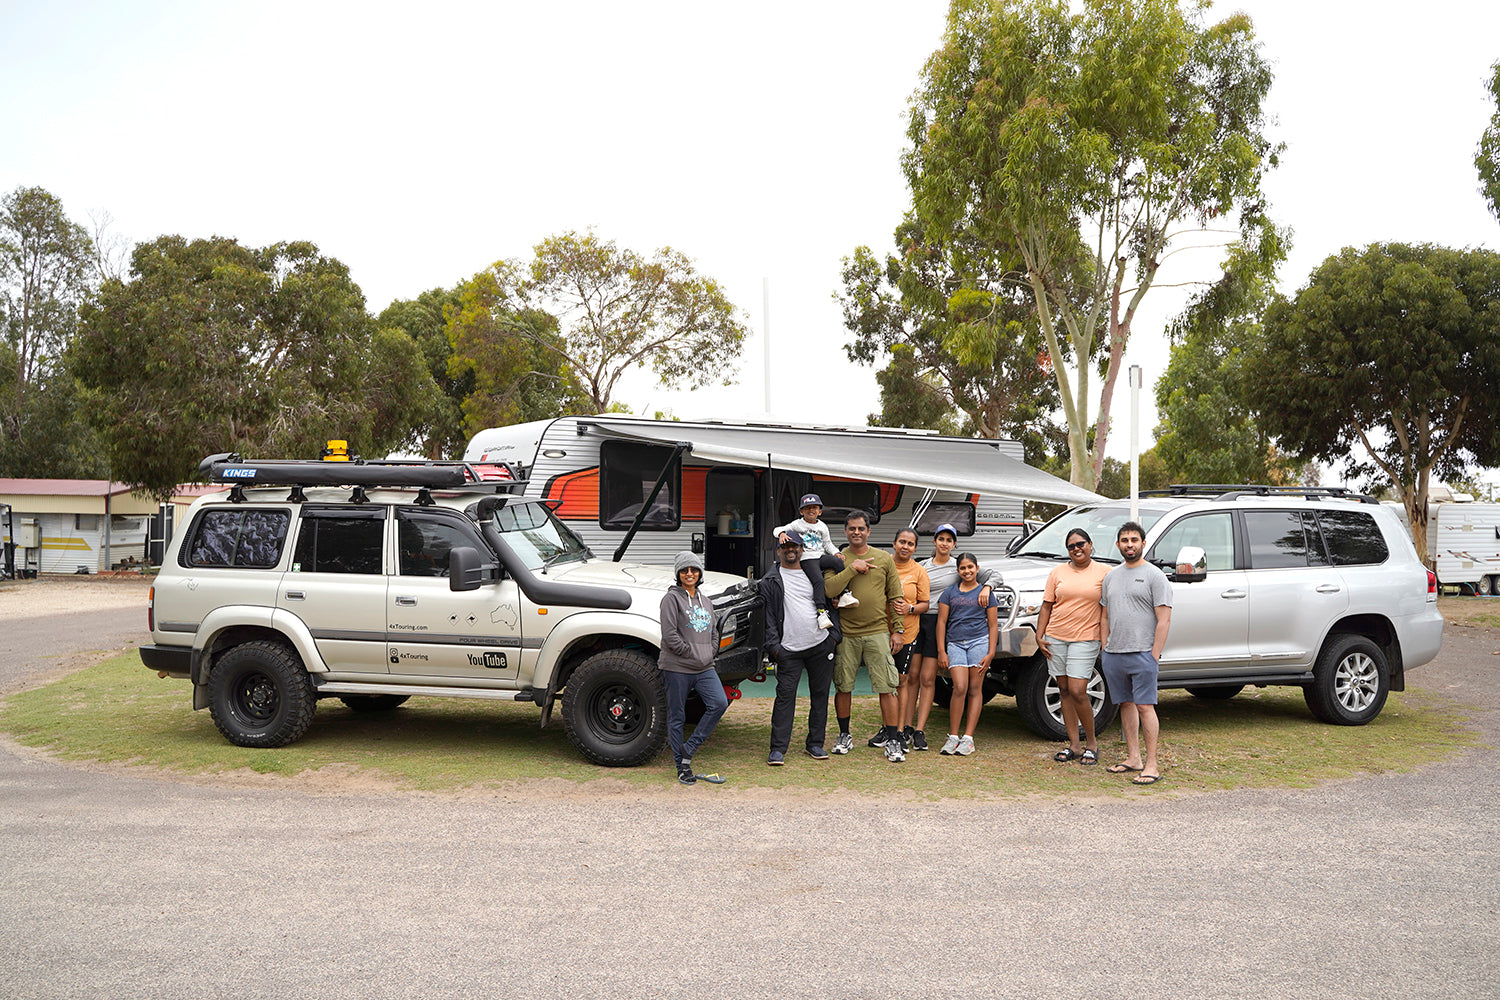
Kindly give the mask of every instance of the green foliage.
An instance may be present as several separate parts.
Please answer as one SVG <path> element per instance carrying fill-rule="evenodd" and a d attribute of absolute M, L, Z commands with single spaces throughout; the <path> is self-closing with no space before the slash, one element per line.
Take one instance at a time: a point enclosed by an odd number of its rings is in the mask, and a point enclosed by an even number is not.
<path fill-rule="evenodd" d="M 449 318 L 460 310 L 460 289 L 439 289 L 424 291 L 416 299 L 393 301 L 376 319 L 376 327 L 402 330 L 418 346 L 429 374 L 440 392 L 428 421 L 415 429 L 412 439 L 404 443 L 403 448 L 419 451 L 429 459 L 451 458 L 461 454 L 469 436 L 464 420 L 463 404 L 475 391 L 475 374 L 468 366 L 454 364 L 454 353 L 448 330 Z"/>
<path fill-rule="evenodd" d="M 0 199 L 0 393 L 0 475 L 24 477 L 91 478 L 104 476 L 103 462 L 80 415 L 72 381 L 61 362 L 76 329 L 78 304 L 87 293 L 95 262 L 94 244 L 83 227 L 69 220 L 59 199 L 41 188 L 19 188 Z"/>
<path fill-rule="evenodd" d="M 1348 476 L 1382 474 L 1396 485 L 1407 508 L 1418 552 L 1426 553 L 1427 493 L 1431 476 L 1457 477 L 1470 465 L 1500 465 L 1500 424 L 1493 417 L 1495 391 L 1500 373 L 1500 254 L 1482 250 L 1459 251 L 1430 245 L 1374 244 L 1362 251 L 1349 248 L 1325 261 L 1291 302 L 1280 298 L 1267 310 L 1264 341 L 1252 363 L 1262 425 L 1303 458 L 1348 462 Z M 1352 452 L 1358 443 L 1374 466 L 1356 462 Z"/>
<path fill-rule="evenodd" d="M 203 455 L 230 450 L 257 457 L 314 456 L 329 437 L 348 439 L 352 452 L 379 455 L 397 447 L 430 418 L 438 395 L 418 345 L 399 328 L 376 328 L 365 311 L 364 297 L 340 261 L 319 255 L 312 243 L 291 242 L 254 250 L 224 237 L 189 242 L 180 236 L 164 236 L 133 251 L 129 281 L 105 280 L 95 301 L 86 305 L 72 355 L 73 372 L 87 391 L 89 413 L 105 444 L 116 477 L 158 497 L 169 495 L 175 484 L 191 479 Z"/>
<path fill-rule="evenodd" d="M 692 388 L 733 383 L 747 329 L 715 279 L 699 274 L 688 257 L 667 247 L 647 258 L 589 233 L 569 232 L 541 241 L 529 266 L 515 260 L 497 262 L 486 273 L 493 282 L 495 321 L 508 330 L 529 338 L 537 348 L 553 353 L 589 399 L 590 412 L 606 412 L 621 374 L 636 367 L 650 367 L 663 386 Z"/>
<path fill-rule="evenodd" d="M 1112 498 L 1127 498 L 1130 493 L 1130 466 L 1128 461 L 1107 457 L 1095 489 L 1101 495 Z M 1141 453 L 1138 458 L 1138 487 L 1140 491 L 1161 489 L 1171 486 L 1174 481 L 1156 447 Z"/>
<path fill-rule="evenodd" d="M 1067 423 L 1072 481 L 1091 487 L 1102 469 L 1112 395 L 1133 319 L 1179 229 L 1238 211 L 1245 236 L 1267 226 L 1261 206 L 1260 180 L 1280 151 L 1264 136 L 1263 102 L 1272 78 L 1244 14 L 1204 25 L 1202 4 L 1180 7 L 1176 0 L 953 0 L 942 47 L 930 58 L 912 105 L 904 165 L 918 217 L 934 240 L 952 248 L 957 271 L 973 284 L 1002 272 L 1030 287 Z M 1096 418 L 1090 418 L 1094 366 L 1103 371 Z"/>
<path fill-rule="evenodd" d="M 1475 166 L 1481 182 L 1481 190 L 1492 214 L 1500 221 L 1500 60 L 1491 67 L 1492 74 L 1487 87 L 1489 94 L 1497 107 L 1482 137 L 1475 157 Z"/>
<path fill-rule="evenodd" d="M 533 309 L 518 314 L 507 306 L 494 271 L 489 269 L 458 285 L 456 306 L 449 308 L 445 335 L 451 350 L 446 378 L 457 388 L 468 388 L 460 400 L 462 439 L 485 427 L 498 426 L 570 414 L 593 412 L 564 360 L 565 346 L 556 333 L 556 320 Z"/>
<path fill-rule="evenodd" d="M 887 363 L 877 375 L 883 410 L 869 419 L 879 425 L 930 428 L 950 433 L 1024 440 L 1029 461 L 1047 451 L 1048 416 L 1058 400 L 1050 374 L 1037 361 L 1046 354 L 1025 289 L 1009 288 L 999 293 L 971 288 L 956 274 L 952 255 L 944 247 L 925 241 L 921 227 L 909 218 L 894 232 L 898 251 L 879 262 L 869 248 L 861 247 L 843 261 L 841 302 L 845 325 L 855 338 L 845 346 L 850 360 L 866 364 Z"/>
<path fill-rule="evenodd" d="M 1232 254 L 1221 280 L 1193 300 L 1173 324 L 1171 359 L 1155 390 L 1160 420 L 1155 449 L 1173 483 L 1265 483 L 1284 486 L 1298 481 L 1305 466 L 1281 454 L 1255 415 L 1260 403 L 1259 383 L 1248 371 L 1248 358 L 1262 335 L 1260 318 L 1268 299 L 1272 273 L 1261 263 L 1269 259 L 1279 262 L 1283 255 L 1279 247 L 1273 253 Z"/>

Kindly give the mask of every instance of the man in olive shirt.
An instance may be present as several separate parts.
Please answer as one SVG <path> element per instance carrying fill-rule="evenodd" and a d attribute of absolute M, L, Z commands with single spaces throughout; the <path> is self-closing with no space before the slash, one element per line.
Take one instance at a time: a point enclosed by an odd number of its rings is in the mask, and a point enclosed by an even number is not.
<path fill-rule="evenodd" d="M 899 680 L 892 653 L 901 646 L 902 618 L 895 611 L 893 602 L 902 597 L 902 584 L 892 555 L 868 546 L 870 529 L 867 515 L 856 510 L 847 516 L 844 528 L 849 545 L 841 551 L 846 565 L 841 572 L 824 571 L 827 594 L 834 595 L 847 587 L 860 604 L 840 609 L 843 638 L 837 648 L 834 671 L 835 707 L 841 732 L 831 752 L 846 755 L 854 745 L 849 728 L 854 684 L 859 667 L 864 664 L 873 690 L 879 697 L 886 741 L 884 745 L 888 760 L 898 762 L 906 759 L 900 738 L 896 692 Z"/>

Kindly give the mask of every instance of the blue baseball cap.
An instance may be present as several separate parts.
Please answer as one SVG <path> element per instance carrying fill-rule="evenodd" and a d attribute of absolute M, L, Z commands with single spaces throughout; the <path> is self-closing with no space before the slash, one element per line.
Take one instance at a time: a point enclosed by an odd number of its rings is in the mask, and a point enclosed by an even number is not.
<path fill-rule="evenodd" d="M 957 540 L 958 534 L 954 526 L 948 523 L 941 523 L 934 529 L 933 536 L 935 537 L 941 533 L 946 532 L 953 536 L 954 539 Z"/>
<path fill-rule="evenodd" d="M 803 496 L 799 503 L 799 510 L 811 505 L 823 506 L 823 502 L 817 494 L 810 493 Z"/>

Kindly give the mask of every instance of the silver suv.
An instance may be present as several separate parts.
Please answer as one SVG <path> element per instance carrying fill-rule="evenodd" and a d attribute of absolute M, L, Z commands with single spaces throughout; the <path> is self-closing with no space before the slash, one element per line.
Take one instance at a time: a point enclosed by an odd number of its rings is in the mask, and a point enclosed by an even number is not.
<path fill-rule="evenodd" d="M 234 487 L 196 501 L 167 553 L 150 600 L 152 643 L 139 649 L 143 664 L 162 675 L 192 680 L 194 709 L 208 708 L 221 734 L 240 746 L 275 747 L 297 740 L 312 725 L 317 700 L 333 696 L 360 713 L 392 710 L 414 695 L 534 702 L 544 727 L 559 696 L 566 733 L 584 756 L 601 765 L 631 766 L 650 760 L 665 742 L 665 690 L 655 663 L 660 644 L 659 603 L 672 578 L 670 569 L 599 560 L 543 503 L 509 494 L 510 482 L 476 482 L 483 475 L 463 463 L 245 462 L 227 454 L 204 461 L 204 477 Z M 715 664 L 727 688 L 760 673 L 763 630 L 759 599 L 742 578 L 708 572 L 701 583 L 717 608 L 722 646 Z"/>
<path fill-rule="evenodd" d="M 1406 670 L 1433 660 L 1440 648 L 1444 621 L 1436 608 L 1437 578 L 1421 563 L 1397 516 L 1388 507 L 1338 488 L 1285 488 L 1246 486 L 1182 486 L 1141 495 L 1138 520 L 1146 530 L 1146 558 L 1162 568 L 1172 582 L 1174 603 L 1170 633 L 1161 658 L 1160 687 L 1184 689 L 1205 699 L 1230 699 L 1247 685 L 1298 685 L 1313 715 L 1329 724 L 1364 725 L 1380 713 L 1391 690 L 1404 690 Z M 1066 557 L 1065 534 L 1080 527 L 1094 539 L 1095 560 L 1119 563 L 1114 543 L 1119 527 L 1131 517 L 1127 500 L 1074 507 L 1012 545 L 1011 558 L 996 564 L 1013 595 L 1008 626 L 1034 629 L 1047 574 Z M 1016 694 L 1023 717 L 1041 736 L 1064 736 L 1057 690 L 1030 642 L 1015 647 L 1021 655 L 997 659 L 986 682 L 995 690 Z M 1100 726 L 1114 716 L 1101 672 L 1096 669 L 1089 688 Z M 1176 572 L 1183 549 L 1193 549 L 1193 573 Z"/>

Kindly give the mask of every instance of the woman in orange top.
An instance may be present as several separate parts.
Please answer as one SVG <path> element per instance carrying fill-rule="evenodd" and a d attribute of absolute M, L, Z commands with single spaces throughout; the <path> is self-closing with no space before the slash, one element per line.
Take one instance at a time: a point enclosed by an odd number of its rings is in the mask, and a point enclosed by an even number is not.
<path fill-rule="evenodd" d="M 930 607 L 929 577 L 925 569 L 913 558 L 919 538 L 913 528 L 903 528 L 897 534 L 893 544 L 893 557 L 902 586 L 902 597 L 895 602 L 896 610 L 902 617 L 902 630 L 898 635 L 903 645 L 893 654 L 899 675 L 898 698 L 898 721 L 902 728 L 900 734 L 905 751 L 913 751 L 916 732 L 910 724 L 917 697 L 922 689 L 920 664 L 913 670 L 913 654 L 917 652 L 921 617 Z M 934 675 L 927 675 L 925 694 L 928 705 L 932 700 Z"/>
<path fill-rule="evenodd" d="M 1083 529 L 1073 529 L 1066 537 L 1069 561 L 1053 569 L 1047 579 L 1037 623 L 1038 647 L 1047 658 L 1049 675 L 1055 679 L 1061 693 L 1061 709 L 1069 746 L 1053 756 L 1058 763 L 1078 760 L 1087 765 L 1097 764 L 1098 757 L 1094 718 L 1086 688 L 1100 653 L 1101 588 L 1109 566 L 1092 560 L 1092 541 Z M 1080 721 L 1084 730 L 1084 745 L 1080 751 L 1079 738 Z"/>

